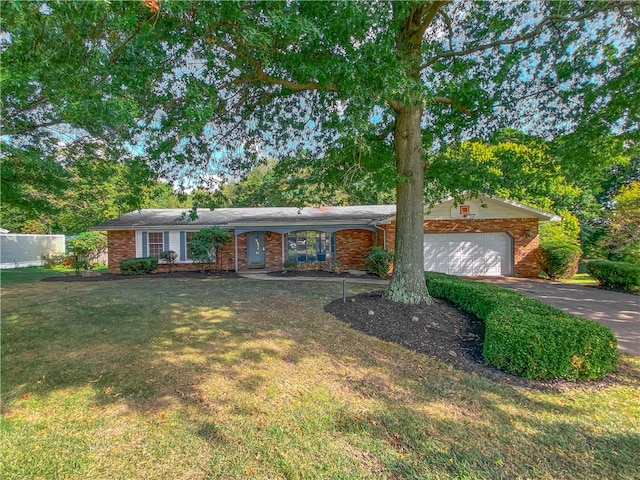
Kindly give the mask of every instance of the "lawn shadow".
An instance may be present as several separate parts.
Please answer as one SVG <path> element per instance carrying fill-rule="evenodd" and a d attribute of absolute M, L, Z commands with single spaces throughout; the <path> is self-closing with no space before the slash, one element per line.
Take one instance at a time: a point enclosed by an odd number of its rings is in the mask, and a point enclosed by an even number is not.
<path fill-rule="evenodd" d="M 563 468 L 589 473 L 585 458 L 599 461 L 599 470 L 619 472 L 627 464 L 598 446 L 621 444 L 624 455 L 638 444 L 634 433 L 580 430 L 583 420 L 591 415 L 587 404 L 564 400 L 562 392 L 536 392 L 471 375 L 397 345 L 359 333 L 323 311 L 324 305 L 341 294 L 341 285 L 228 279 L 159 278 L 83 284 L 50 283 L 45 287 L 16 286 L 3 298 L 2 377 L 3 412 L 11 414 L 13 408 L 22 406 L 25 396 L 45 396 L 68 389 L 90 389 L 93 406 L 102 408 L 118 404 L 152 418 L 158 411 L 177 411 L 191 423 L 198 436 L 211 445 L 248 443 L 238 424 L 259 438 L 269 439 L 265 425 L 304 444 L 311 435 L 330 442 L 345 441 L 357 451 L 373 452 L 384 470 L 399 477 L 424 475 L 427 463 L 435 474 L 505 478 L 535 476 L 557 449 L 582 448 L 582 457 L 568 455 Z M 255 456 L 269 448 L 257 441 Z M 352 286 L 353 294 L 374 287 Z M 571 435 L 559 436 L 560 427 L 571 430 Z M 317 414 L 322 420 L 306 418 Z"/>

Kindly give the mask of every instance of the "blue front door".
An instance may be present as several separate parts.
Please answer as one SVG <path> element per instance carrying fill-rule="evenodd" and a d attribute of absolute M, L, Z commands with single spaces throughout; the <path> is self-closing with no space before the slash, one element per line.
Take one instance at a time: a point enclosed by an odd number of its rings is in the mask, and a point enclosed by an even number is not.
<path fill-rule="evenodd" d="M 249 232 L 247 235 L 247 264 L 248 268 L 263 268 L 265 265 L 265 237 L 264 232 Z"/>

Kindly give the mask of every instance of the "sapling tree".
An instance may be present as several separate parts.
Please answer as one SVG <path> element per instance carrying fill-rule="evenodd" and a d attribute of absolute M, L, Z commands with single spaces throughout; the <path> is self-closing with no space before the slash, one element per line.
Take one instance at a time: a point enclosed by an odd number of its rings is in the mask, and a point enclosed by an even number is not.
<path fill-rule="evenodd" d="M 219 227 L 206 227 L 193 234 L 188 244 L 188 251 L 189 257 L 196 263 L 200 265 L 203 272 L 209 272 L 214 270 L 214 266 L 218 257 L 217 253 L 230 239 L 230 235 L 228 231 Z"/>
<path fill-rule="evenodd" d="M 98 258 L 107 251 L 107 238 L 105 232 L 84 232 L 74 238 L 69 242 L 74 256 L 74 269 L 78 272 L 81 270 L 89 270 L 94 267 Z"/>
<path fill-rule="evenodd" d="M 178 257 L 177 253 L 175 251 L 171 250 L 165 250 L 167 251 L 162 251 L 159 257 L 159 258 L 164 264 L 168 265 L 169 271 L 170 272 L 172 272 L 173 267 Z"/>

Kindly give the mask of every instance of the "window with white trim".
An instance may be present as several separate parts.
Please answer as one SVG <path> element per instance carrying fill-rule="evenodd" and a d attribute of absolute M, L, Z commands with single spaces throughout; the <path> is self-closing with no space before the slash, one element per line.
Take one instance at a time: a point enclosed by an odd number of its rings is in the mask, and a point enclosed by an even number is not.
<path fill-rule="evenodd" d="M 148 256 L 153 257 L 159 257 L 164 249 L 164 236 L 162 232 L 148 232 Z"/>
<path fill-rule="evenodd" d="M 330 255 L 335 253 L 335 237 L 324 232 L 316 231 L 298 231 L 287 234 L 288 254 L 288 261 L 300 263 L 319 262 L 324 262 L 329 260 L 326 252 L 330 252 Z"/>

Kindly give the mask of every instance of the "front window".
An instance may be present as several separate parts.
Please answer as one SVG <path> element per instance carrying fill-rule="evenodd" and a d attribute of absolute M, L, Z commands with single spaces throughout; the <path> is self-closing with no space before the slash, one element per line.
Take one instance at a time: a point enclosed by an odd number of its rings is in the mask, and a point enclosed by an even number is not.
<path fill-rule="evenodd" d="M 324 232 L 314 231 L 299 231 L 287 234 L 288 254 L 288 261 L 300 263 L 317 262 L 324 262 L 328 260 L 327 256 L 327 252 L 333 252 L 335 249 L 332 237 Z"/>
<path fill-rule="evenodd" d="M 164 249 L 163 234 L 162 232 L 148 232 L 148 237 L 149 257 L 159 257 L 163 250 Z"/>

